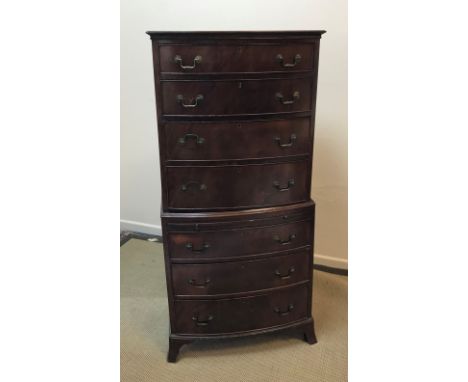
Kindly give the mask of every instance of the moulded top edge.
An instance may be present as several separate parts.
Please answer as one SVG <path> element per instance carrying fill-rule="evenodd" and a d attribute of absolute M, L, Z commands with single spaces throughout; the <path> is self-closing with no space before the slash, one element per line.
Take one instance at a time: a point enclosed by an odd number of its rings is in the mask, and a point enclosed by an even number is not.
<path fill-rule="evenodd" d="M 149 31 L 145 32 L 153 39 L 162 38 L 195 38 L 206 37 L 214 39 L 219 38 L 253 38 L 258 37 L 262 38 L 297 37 L 318 37 L 327 32 L 324 30 L 299 30 L 295 31 Z"/>

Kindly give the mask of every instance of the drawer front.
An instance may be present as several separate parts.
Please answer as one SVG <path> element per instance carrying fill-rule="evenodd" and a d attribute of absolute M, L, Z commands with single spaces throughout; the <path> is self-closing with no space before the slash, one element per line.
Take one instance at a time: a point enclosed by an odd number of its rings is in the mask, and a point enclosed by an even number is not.
<path fill-rule="evenodd" d="M 219 81 L 162 81 L 163 114 L 168 115 L 229 115 L 274 113 L 308 111 L 311 109 L 311 78 L 297 78 L 295 79 L 241 80 Z"/>
<path fill-rule="evenodd" d="M 167 160 L 211 160 L 249 158 L 282 157 L 291 155 L 308 154 L 311 146 L 310 125 L 310 118 L 294 118 L 294 119 L 259 122 L 225 123 L 166 123 L 164 127 L 165 131 Z"/>
<path fill-rule="evenodd" d="M 187 45 L 181 44 L 165 45 L 159 47 L 161 72 L 192 73 L 233 72 L 289 71 L 304 70 L 313 70 L 313 44 L 291 43 L 286 45 L 279 44 L 275 45 L 260 44 L 254 45 Z"/>
<path fill-rule="evenodd" d="M 222 258 L 290 250 L 296 248 L 312 244 L 313 226 L 313 222 L 311 220 L 258 228 L 200 232 L 182 232 L 178 233 L 170 232 L 167 235 L 167 240 L 169 251 L 170 258 L 191 259 L 199 259 Z"/>
<path fill-rule="evenodd" d="M 167 196 L 169 209 L 197 209 L 201 210 L 224 209 L 235 209 L 290 204 L 308 200 L 310 192 L 307 179 L 308 169 L 308 161 L 276 164 L 250 165 L 216 166 L 166 167 Z"/>
<path fill-rule="evenodd" d="M 172 264 L 172 275 L 173 287 L 175 295 L 210 295 L 236 293 L 253 291 L 288 285 L 309 279 L 309 262 L 310 254 L 308 249 L 293 254 L 282 256 L 278 256 L 266 259 L 204 264 Z"/>
<path fill-rule="evenodd" d="M 176 300 L 174 304 L 175 308 L 175 328 L 177 333 L 194 334 L 205 333 L 209 334 L 232 333 L 258 329 L 287 324 L 307 317 L 308 295 L 308 284 L 297 287 L 293 287 L 280 291 L 258 296 L 232 299 L 225 299 L 209 301 L 205 300 Z"/>

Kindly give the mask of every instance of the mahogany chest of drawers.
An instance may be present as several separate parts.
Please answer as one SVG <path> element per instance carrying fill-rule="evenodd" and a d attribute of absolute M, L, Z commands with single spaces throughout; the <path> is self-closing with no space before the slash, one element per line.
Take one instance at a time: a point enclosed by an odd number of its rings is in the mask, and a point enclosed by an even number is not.
<path fill-rule="evenodd" d="M 324 31 L 293 31 L 287 32 L 148 32 L 152 40 L 162 187 L 162 220 L 170 325 L 168 361 L 174 362 L 182 345 L 198 339 L 227 338 L 284 330 L 299 330 L 309 344 L 316 343 L 311 310 L 315 204 L 310 198 L 314 124 L 320 38 Z"/>

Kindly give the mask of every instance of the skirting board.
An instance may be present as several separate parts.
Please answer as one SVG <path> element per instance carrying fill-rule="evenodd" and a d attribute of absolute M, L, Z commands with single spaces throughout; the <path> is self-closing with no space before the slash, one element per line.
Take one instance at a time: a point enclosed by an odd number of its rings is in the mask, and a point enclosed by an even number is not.
<path fill-rule="evenodd" d="M 162 235 L 162 227 L 158 225 L 149 224 L 135 221 L 125 220 L 120 220 L 120 231 L 127 231 L 136 232 L 153 235 L 160 236 Z M 316 265 L 322 265 L 326 267 L 336 268 L 341 269 L 348 269 L 348 263 L 347 259 L 344 259 L 315 253 L 314 259 Z"/>
<path fill-rule="evenodd" d="M 314 263 L 317 265 L 322 265 L 328 267 L 342 269 L 348 269 L 348 260 L 346 259 L 338 258 L 315 253 L 314 256 Z"/>
<path fill-rule="evenodd" d="M 120 231 L 128 231 L 137 232 L 154 235 L 161 236 L 162 234 L 162 226 L 158 225 L 149 224 L 140 222 L 128 220 L 120 220 Z"/>

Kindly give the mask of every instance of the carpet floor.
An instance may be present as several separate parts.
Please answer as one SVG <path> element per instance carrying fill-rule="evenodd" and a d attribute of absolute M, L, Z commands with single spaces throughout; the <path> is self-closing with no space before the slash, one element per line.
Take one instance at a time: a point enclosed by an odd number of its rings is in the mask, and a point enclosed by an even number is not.
<path fill-rule="evenodd" d="M 314 271 L 313 313 L 318 344 L 309 345 L 293 334 L 268 334 L 240 339 L 201 341 L 182 347 L 177 363 L 166 363 L 168 344 L 169 323 L 162 247 L 160 243 L 132 239 L 121 247 L 121 382 L 155 381 L 170 382 L 231 382 L 296 382 L 309 381 L 322 382 L 347 381 L 347 277 L 335 275 L 319 271 Z"/>

